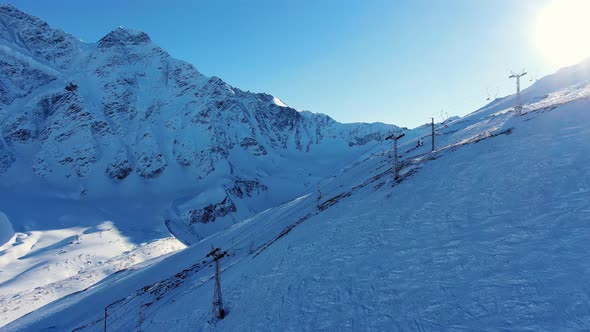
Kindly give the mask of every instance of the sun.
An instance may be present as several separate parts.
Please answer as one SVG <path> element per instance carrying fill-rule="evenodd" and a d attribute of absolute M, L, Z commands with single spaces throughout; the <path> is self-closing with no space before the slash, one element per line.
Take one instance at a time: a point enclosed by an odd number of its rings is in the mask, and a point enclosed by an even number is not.
<path fill-rule="evenodd" d="M 563 66 L 575 64 L 585 59 L 590 56 L 590 43 L 588 39 L 590 32 L 590 0 L 552 0 L 546 7 L 542 9 L 536 20 L 535 29 L 535 46 L 548 63 L 552 65 Z"/>

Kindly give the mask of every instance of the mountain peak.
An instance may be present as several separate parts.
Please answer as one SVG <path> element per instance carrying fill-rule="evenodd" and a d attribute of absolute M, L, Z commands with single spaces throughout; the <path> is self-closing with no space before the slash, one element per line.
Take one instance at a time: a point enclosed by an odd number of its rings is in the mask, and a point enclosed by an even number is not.
<path fill-rule="evenodd" d="M 41 19 L 37 17 L 28 14 L 20 10 L 16 7 L 10 4 L 0 4 L 0 15 L 9 16 L 10 20 L 19 21 L 26 24 L 38 27 L 47 28 L 49 27 L 47 23 Z"/>
<path fill-rule="evenodd" d="M 16 12 L 21 13 L 27 15 L 27 14 L 21 11 L 17 8 L 14 6 L 10 4 L 0 4 L 0 13 L 12 13 Z"/>
<path fill-rule="evenodd" d="M 18 51 L 32 56 L 38 61 L 40 60 L 48 65 L 62 69 L 68 69 L 73 58 L 78 50 L 78 40 L 72 36 L 59 29 L 53 28 L 43 20 L 35 16 L 26 13 L 11 5 L 4 4 L 0 4 L 0 39 L 6 42 L 11 47 L 15 47 Z"/>
<path fill-rule="evenodd" d="M 17 8 L 10 4 L 0 4 L 0 11 L 10 10 L 14 10 Z"/>
<path fill-rule="evenodd" d="M 118 27 L 110 32 L 98 42 L 99 47 L 108 48 L 119 45 L 145 45 L 151 43 L 151 39 L 145 32 L 138 30 L 121 27 Z"/>

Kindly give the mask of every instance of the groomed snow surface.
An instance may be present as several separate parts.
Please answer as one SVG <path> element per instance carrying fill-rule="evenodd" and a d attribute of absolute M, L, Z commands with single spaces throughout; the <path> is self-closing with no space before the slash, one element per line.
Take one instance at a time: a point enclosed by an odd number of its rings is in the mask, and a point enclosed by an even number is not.
<path fill-rule="evenodd" d="M 85 291 L 65 297 L 6 326 L 5 331 L 73 330 L 80 331 L 103 331 L 104 307 L 108 308 L 107 331 L 190 331 L 349 331 L 510 330 L 553 331 L 590 329 L 590 260 L 587 256 L 590 248 L 590 118 L 587 85 L 556 91 L 534 101 L 531 95 L 522 117 L 510 111 L 513 97 L 497 100 L 471 115 L 437 125 L 437 149 L 431 153 L 428 144 L 416 148 L 416 139 L 429 132 L 426 126 L 410 132 L 400 148 L 403 164 L 400 181 L 392 181 L 391 154 L 380 146 L 320 184 L 320 193 L 313 192 L 235 225 L 157 263 L 131 273 L 116 274 Z M 222 260 L 222 286 L 227 315 L 223 321 L 211 322 L 214 267 L 205 256 L 216 245 L 231 253 Z"/>

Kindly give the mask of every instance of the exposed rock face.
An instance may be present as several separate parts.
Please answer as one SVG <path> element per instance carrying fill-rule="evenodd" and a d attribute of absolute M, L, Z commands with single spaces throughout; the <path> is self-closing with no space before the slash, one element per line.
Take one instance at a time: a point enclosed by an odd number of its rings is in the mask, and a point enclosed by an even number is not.
<path fill-rule="evenodd" d="M 110 163 L 107 167 L 106 173 L 111 179 L 122 180 L 126 178 L 132 171 L 131 162 L 127 159 L 119 159 Z"/>
<path fill-rule="evenodd" d="M 219 217 L 223 217 L 229 214 L 229 213 L 236 212 L 236 207 L 231 199 L 227 195 L 222 201 L 217 203 L 208 205 L 202 209 L 196 210 L 192 210 L 188 211 L 188 217 L 190 225 L 197 223 L 202 223 L 204 224 L 215 221 Z"/>
<path fill-rule="evenodd" d="M 60 30 L 53 29 L 40 19 L 30 16 L 9 5 L 0 5 L 0 177 L 0 185 L 10 179 L 9 174 L 22 155 L 33 162 L 22 163 L 22 168 L 30 167 L 31 179 L 83 191 L 87 200 L 97 193 L 106 194 L 102 187 L 145 182 L 157 192 L 158 188 L 202 192 L 216 186 L 225 190 L 227 199 L 211 198 L 205 208 L 188 208 L 177 217 L 186 225 L 212 223 L 231 215 L 237 220 L 268 206 L 258 201 L 255 206 L 241 204 L 242 200 L 252 200 L 263 192 L 276 190 L 263 178 L 283 174 L 286 181 L 303 182 L 300 175 L 288 170 L 293 159 L 302 161 L 324 159 L 325 152 L 333 148 L 338 151 L 322 162 L 335 167 L 357 148 L 382 139 L 394 126 L 379 124 L 341 124 L 325 115 L 297 111 L 268 94 L 246 92 L 231 86 L 219 78 L 203 76 L 190 64 L 171 58 L 168 53 L 153 43 L 146 33 L 122 28 L 113 30 L 95 44 L 86 44 Z M 307 177 L 320 176 L 315 170 L 299 171 Z"/>
<path fill-rule="evenodd" d="M 66 33 L 60 30 L 51 28 L 47 23 L 36 17 L 27 14 L 10 5 L 0 5 L 0 39 L 14 46 L 14 50 L 23 50 L 30 56 L 36 60 L 42 60 L 41 62 L 50 64 L 55 67 L 61 69 L 67 69 L 75 59 L 80 47 L 80 43 L 77 39 Z"/>
<path fill-rule="evenodd" d="M 248 151 L 257 156 L 264 155 L 268 154 L 267 153 L 266 149 L 255 140 L 254 138 L 250 137 L 246 137 L 239 143 L 241 147 Z"/>
<path fill-rule="evenodd" d="M 103 49 L 119 47 L 133 46 L 146 45 L 152 42 L 147 34 L 143 32 L 130 30 L 120 27 L 114 30 L 109 33 L 98 42 L 98 47 Z"/>
<path fill-rule="evenodd" d="M 6 105 L 12 103 L 14 100 L 28 96 L 37 88 L 48 84 L 56 79 L 56 77 L 39 69 L 32 67 L 25 61 L 9 54 L 1 54 L 3 55 L 0 59 L 0 105 Z"/>
<path fill-rule="evenodd" d="M 12 165 L 15 161 L 15 158 L 13 154 L 8 151 L 1 149 L 0 150 L 0 176 L 4 174 Z"/>
<path fill-rule="evenodd" d="M 234 182 L 234 186 L 228 189 L 228 193 L 235 197 L 242 198 L 255 196 L 268 189 L 267 186 L 257 181 L 237 180 Z"/>

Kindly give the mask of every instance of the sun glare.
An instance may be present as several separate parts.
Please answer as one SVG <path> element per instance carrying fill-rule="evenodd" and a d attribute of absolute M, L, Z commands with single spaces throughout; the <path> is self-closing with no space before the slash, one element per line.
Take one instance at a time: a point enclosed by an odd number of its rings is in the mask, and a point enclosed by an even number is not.
<path fill-rule="evenodd" d="M 549 64 L 562 66 L 571 65 L 577 63 L 590 56 L 590 42 L 588 42 L 588 37 L 590 33 L 590 0 L 553 0 L 543 9 L 537 18 L 535 29 L 535 43 L 538 50 Z"/>

